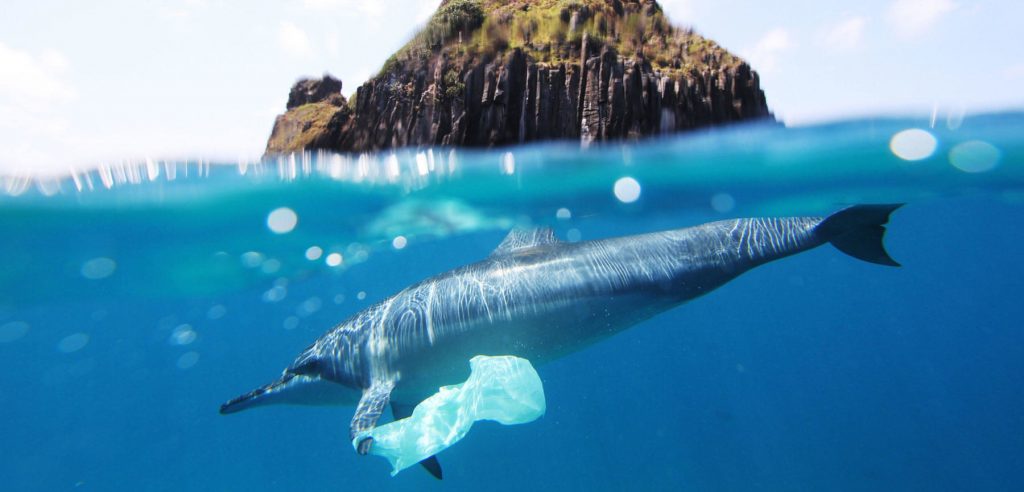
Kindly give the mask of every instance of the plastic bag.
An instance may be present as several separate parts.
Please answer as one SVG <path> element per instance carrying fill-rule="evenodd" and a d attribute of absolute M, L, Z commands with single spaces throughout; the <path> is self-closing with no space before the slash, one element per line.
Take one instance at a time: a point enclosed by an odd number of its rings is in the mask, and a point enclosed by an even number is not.
<path fill-rule="evenodd" d="M 465 383 L 445 387 L 416 406 L 410 417 L 389 423 L 359 434 L 353 441 L 353 446 L 368 436 L 374 439 L 369 453 L 385 457 L 393 466 L 392 477 L 404 469 L 449 447 L 464 437 L 476 420 L 493 420 L 505 425 L 528 423 L 543 415 L 546 407 L 542 384 L 539 376 L 528 360 L 512 356 L 476 356 L 470 361 L 471 375 Z"/>

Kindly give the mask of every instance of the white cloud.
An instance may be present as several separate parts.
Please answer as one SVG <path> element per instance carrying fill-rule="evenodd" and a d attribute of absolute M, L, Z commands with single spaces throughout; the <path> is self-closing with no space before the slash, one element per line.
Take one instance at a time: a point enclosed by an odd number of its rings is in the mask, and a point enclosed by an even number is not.
<path fill-rule="evenodd" d="M 335 58 L 340 56 L 342 39 L 340 32 L 334 28 L 328 28 L 325 34 L 325 48 L 329 56 Z"/>
<path fill-rule="evenodd" d="M 161 6 L 158 12 L 160 16 L 167 20 L 174 21 L 183 21 L 189 19 L 193 13 L 201 9 L 205 9 L 209 6 L 206 0 L 184 0 L 180 2 L 167 3 Z"/>
<path fill-rule="evenodd" d="M 779 57 L 782 53 L 791 49 L 795 46 L 788 31 L 783 28 L 775 28 L 765 34 L 755 45 L 752 49 L 745 50 L 745 56 L 753 68 L 757 70 L 763 74 L 772 72 L 777 68 Z"/>
<path fill-rule="evenodd" d="M 379 0 L 303 0 L 303 6 L 308 9 L 316 10 L 354 9 L 369 17 L 376 18 L 381 17 L 386 13 L 385 6 L 386 2 Z"/>
<path fill-rule="evenodd" d="M 287 21 L 282 21 L 279 26 L 278 39 L 282 49 L 291 55 L 303 57 L 308 56 L 312 53 L 312 46 L 306 33 L 294 23 Z"/>
<path fill-rule="evenodd" d="M 355 72 L 353 77 L 354 87 L 361 85 L 367 81 L 374 73 L 373 69 L 368 67 L 361 67 Z"/>
<path fill-rule="evenodd" d="M 854 16 L 840 22 L 828 28 L 825 38 L 825 43 L 834 49 L 848 51 L 853 50 L 859 47 L 862 43 L 864 30 L 868 19 L 862 16 Z"/>
<path fill-rule="evenodd" d="M 63 78 L 68 66 L 68 60 L 57 51 L 51 50 L 44 51 L 37 57 L 27 52 L 11 48 L 0 41 L 0 100 L 20 101 L 28 103 L 30 98 L 32 104 L 60 102 L 72 100 L 77 96 L 77 91 Z"/>
<path fill-rule="evenodd" d="M 0 147 L 0 169 L 23 165 L 22 169 L 34 169 L 53 156 L 47 155 L 52 147 L 61 145 L 68 135 L 69 123 L 66 117 L 66 105 L 77 98 L 78 93 L 66 77 L 70 64 L 66 57 L 54 50 L 46 50 L 34 55 L 28 52 L 16 49 L 0 42 L 0 127 L 3 131 Z"/>
<path fill-rule="evenodd" d="M 186 19 L 190 16 L 190 12 L 184 9 L 178 8 L 161 7 L 159 11 L 160 16 L 168 20 L 182 20 Z"/>
<path fill-rule="evenodd" d="M 0 112 L 3 116 L 0 120 L 0 127 L 17 132 L 24 135 L 37 136 L 59 136 L 67 132 L 69 125 L 67 120 L 53 113 L 50 108 L 31 108 L 15 104 L 6 104 L 0 103 Z"/>
<path fill-rule="evenodd" d="M 679 24 L 689 24 L 693 22 L 695 16 L 694 9 L 694 0 L 663 0 L 659 3 L 671 22 Z"/>
<path fill-rule="evenodd" d="M 417 0 L 418 6 L 416 17 L 416 21 L 419 23 L 426 23 L 437 9 L 439 5 L 439 0 Z"/>
<path fill-rule="evenodd" d="M 887 19 L 899 35 L 906 37 L 916 37 L 925 33 L 944 16 L 959 7 L 951 0 L 895 0 L 890 4 L 887 14 Z"/>
<path fill-rule="evenodd" d="M 303 6 L 308 9 L 321 10 L 337 8 L 339 6 L 348 3 L 343 0 L 304 0 Z"/>
<path fill-rule="evenodd" d="M 1024 79 L 1024 63 L 1010 65 L 1003 69 L 1002 73 L 1004 77 L 1010 79 L 1014 80 L 1019 79 Z"/>

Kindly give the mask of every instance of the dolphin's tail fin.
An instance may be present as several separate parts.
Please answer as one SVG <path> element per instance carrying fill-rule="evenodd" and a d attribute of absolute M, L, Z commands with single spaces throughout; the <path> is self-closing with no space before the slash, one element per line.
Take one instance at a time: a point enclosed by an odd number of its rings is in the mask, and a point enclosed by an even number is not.
<path fill-rule="evenodd" d="M 815 228 L 815 232 L 823 239 L 848 255 L 868 262 L 890 266 L 900 266 L 886 251 L 883 242 L 883 238 L 886 231 L 885 226 L 891 213 L 904 204 L 880 204 L 878 205 L 857 205 L 841 210 L 826 218 Z"/>

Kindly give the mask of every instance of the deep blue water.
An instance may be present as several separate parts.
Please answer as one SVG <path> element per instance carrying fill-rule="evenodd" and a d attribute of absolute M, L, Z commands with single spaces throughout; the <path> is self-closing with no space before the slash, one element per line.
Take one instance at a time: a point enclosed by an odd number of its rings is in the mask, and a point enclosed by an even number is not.
<path fill-rule="evenodd" d="M 1024 488 L 1024 266 L 1024 114 L 998 114 L 932 124 L 927 118 L 860 120 L 800 129 L 741 127 L 623 146 L 581 148 L 562 144 L 478 152 L 438 150 L 366 157 L 309 155 L 258 163 L 153 162 L 121 163 L 59 179 L 0 178 L 0 437 L 0 472 L 4 490 L 1016 490 Z M 512 225 L 551 225 L 564 240 L 581 240 L 682 227 L 734 216 L 824 214 L 857 202 L 907 202 L 892 218 L 886 245 L 902 269 L 861 263 L 827 246 L 759 268 L 712 293 L 569 357 L 540 367 L 548 403 L 547 414 L 535 423 L 511 427 L 479 423 L 465 440 L 439 455 L 447 477 L 440 483 L 414 467 L 392 478 L 383 458 L 356 456 L 346 438 L 352 408 L 266 407 L 226 417 L 216 413 L 220 403 L 276 376 L 300 350 L 335 323 L 419 279 L 487 256 Z M 906 151 L 892 136 L 909 128 L 925 129 L 936 145 L 922 160 L 908 161 L 894 154 L 929 148 L 927 139 Z M 285 206 L 299 220 L 292 231 L 276 235 L 267 226 L 268 213 Z M 626 204 L 613 193 L 615 182 L 628 175 L 641 185 L 639 200 Z M 312 245 L 324 251 L 315 261 L 305 257 Z M 340 253 L 341 265 L 327 266 L 330 253 Z"/>

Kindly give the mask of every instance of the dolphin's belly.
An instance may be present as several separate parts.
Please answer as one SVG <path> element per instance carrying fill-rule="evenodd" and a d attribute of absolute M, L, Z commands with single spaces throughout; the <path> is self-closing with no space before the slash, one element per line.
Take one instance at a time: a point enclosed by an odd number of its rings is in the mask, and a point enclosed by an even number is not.
<path fill-rule="evenodd" d="M 476 355 L 512 355 L 529 360 L 537 366 L 577 351 L 621 331 L 670 307 L 659 308 L 646 300 L 636 299 L 595 299 L 582 300 L 572 305 L 560 306 L 510 320 L 477 319 L 470 322 L 460 330 L 437 340 L 428 348 L 405 354 L 393 366 L 401 376 L 393 397 L 396 401 L 416 403 L 433 393 L 441 386 L 460 383 L 469 376 L 469 360 Z"/>

